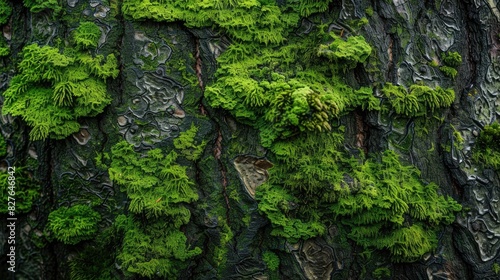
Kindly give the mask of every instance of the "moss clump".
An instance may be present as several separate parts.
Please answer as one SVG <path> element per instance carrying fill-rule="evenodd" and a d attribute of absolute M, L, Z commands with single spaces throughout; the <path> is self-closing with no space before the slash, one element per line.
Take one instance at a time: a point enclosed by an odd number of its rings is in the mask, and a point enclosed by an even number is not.
<path fill-rule="evenodd" d="M 497 263 L 493 263 L 492 267 L 492 271 L 497 275 L 499 275 L 500 273 L 500 265 Z"/>
<path fill-rule="evenodd" d="M 47 227 L 56 239 L 66 244 L 76 244 L 84 240 L 92 239 L 98 230 L 98 224 L 101 220 L 100 214 L 87 205 L 75 205 L 71 207 L 61 207 L 49 214 Z"/>
<path fill-rule="evenodd" d="M 487 167 L 492 167 L 497 170 L 500 170 L 500 124 L 496 122 L 490 125 L 486 125 L 483 129 L 476 142 L 476 144 L 473 150 L 473 159 L 477 162 L 482 164 Z"/>
<path fill-rule="evenodd" d="M 58 0 L 23 0 L 24 6 L 30 9 L 31 12 L 36 13 L 40 12 L 47 9 L 52 10 L 56 13 L 58 13 L 61 11 L 62 7 Z"/>
<path fill-rule="evenodd" d="M 110 157 L 111 163 L 108 171 L 111 179 L 121 187 L 130 200 L 129 209 L 132 214 L 127 217 L 123 215 L 119 216 L 116 221 L 117 228 L 125 235 L 117 257 L 125 274 L 130 276 L 135 275 L 147 277 L 159 276 L 169 278 L 175 278 L 180 270 L 186 267 L 188 259 L 202 253 L 200 248 L 189 249 L 186 237 L 180 228 L 189 222 L 191 213 L 184 205 L 199 199 L 193 184 L 186 172 L 186 167 L 176 164 L 177 154 L 174 150 L 166 154 L 160 149 L 153 149 L 144 154 L 136 153 L 132 145 L 122 141 L 113 146 Z"/>
<path fill-rule="evenodd" d="M 490 148 L 493 151 L 499 152 L 500 150 L 500 125 L 498 122 L 494 122 L 494 123 L 490 125 L 486 125 L 483 129 L 477 140 L 476 145 L 477 148 L 483 150 Z"/>
<path fill-rule="evenodd" d="M 115 265 L 116 259 L 116 249 L 119 245 L 124 235 L 119 232 L 116 225 L 112 225 L 98 234 L 88 245 L 78 251 L 69 261 L 69 269 L 70 279 L 75 280 L 82 280 L 95 279 L 108 280 L 116 278 L 117 273 Z"/>
<path fill-rule="evenodd" d="M 277 143 L 272 151 L 279 156 L 274 159 L 275 166 L 270 170 L 270 180 L 256 190 L 256 198 L 259 202 L 259 210 L 269 218 L 273 226 L 273 230 L 271 234 L 284 237 L 292 242 L 321 235 L 326 231 L 325 224 L 332 218 L 350 228 L 349 238 L 353 240 L 359 245 L 367 249 L 389 250 L 392 260 L 396 262 L 409 262 L 417 260 L 424 254 L 435 248 L 437 241 L 435 231 L 440 225 L 450 224 L 461 207 L 453 200 L 437 194 L 437 184 L 424 184 L 418 179 L 419 172 L 414 167 L 402 165 L 394 151 L 385 151 L 379 163 L 373 159 L 364 161 L 353 159 L 340 152 L 334 142 L 317 139 L 310 142 L 302 138 L 296 142 L 280 147 Z M 308 145 L 316 145 L 315 149 Z M 309 152 L 301 152 L 302 148 Z M 310 154 L 311 150 L 317 153 Z M 320 156 L 327 151 L 324 157 Z"/>
<path fill-rule="evenodd" d="M 346 67 L 351 69 L 356 67 L 357 63 L 364 63 L 370 54 L 372 50 L 369 45 L 362 36 L 349 36 L 346 41 L 339 36 L 331 32 L 331 35 L 334 41 L 327 45 L 321 44 L 318 50 L 318 56 L 324 56 L 335 62 L 340 63 Z"/>
<path fill-rule="evenodd" d="M 410 117 L 426 116 L 429 112 L 433 113 L 438 109 L 448 107 L 454 102 L 455 94 L 452 89 L 443 89 L 439 86 L 434 89 L 422 84 L 413 84 L 407 89 L 403 86 L 397 86 L 387 82 L 382 89 L 382 91 L 387 98 L 392 109 L 398 114 Z"/>
<path fill-rule="evenodd" d="M 119 215 L 116 220 L 116 226 L 124 235 L 123 242 L 117 258 L 126 276 L 139 275 L 143 277 L 153 278 L 158 276 L 167 279 L 174 279 L 178 277 L 180 271 L 186 268 L 187 260 L 201 253 L 201 249 L 197 247 L 191 250 L 187 244 L 186 246 L 187 239 L 183 232 L 171 223 L 165 220 L 158 219 L 148 221 L 145 226 L 130 217 Z"/>
<path fill-rule="evenodd" d="M 286 5 L 279 6 L 273 1 L 245 0 L 241 1 L 223 0 L 206 0 L 202 1 L 196 0 L 179 1 L 171 0 L 152 0 L 148 1 L 132 0 L 125 0 L 122 9 L 124 16 L 138 20 L 152 19 L 158 21 L 183 21 L 187 27 L 202 27 L 217 26 L 236 40 L 250 42 L 254 41 L 269 44 L 279 43 L 285 41 L 285 36 L 291 28 L 295 27 L 301 16 L 307 16 L 313 13 L 327 10 L 331 0 L 323 1 L 290 1 Z"/>
<path fill-rule="evenodd" d="M 278 48 L 274 47 L 254 46 L 250 44 L 232 44 L 227 51 L 218 58 L 219 68 L 216 73 L 217 81 L 206 88 L 205 95 L 211 106 L 223 108 L 230 111 L 237 119 L 260 130 L 261 144 L 266 147 L 271 146 L 272 142 L 287 138 L 302 132 L 319 132 L 332 130 L 331 123 L 341 115 L 354 108 L 359 107 L 371 109 L 376 109 L 379 102 L 373 95 L 371 89 L 363 87 L 355 89 L 345 84 L 340 78 L 339 71 L 349 69 L 359 61 L 364 61 L 366 53 L 360 54 L 353 50 L 354 57 L 346 55 L 338 57 L 345 63 L 325 64 L 323 58 L 318 55 L 319 41 L 323 40 L 320 30 L 297 42 L 292 41 Z M 343 51 L 349 53 L 347 45 L 343 45 Z M 345 66 L 348 60 L 351 66 Z"/>
<path fill-rule="evenodd" d="M 456 76 L 458 72 L 456 69 L 448 66 L 442 66 L 438 68 L 447 76 L 454 79 Z"/>
<path fill-rule="evenodd" d="M 194 189 L 194 184 L 190 179 L 186 173 L 186 168 L 175 163 L 178 155 L 174 150 L 166 155 L 159 149 L 154 149 L 149 151 L 143 156 L 137 153 L 133 150 L 133 146 L 124 141 L 122 141 L 113 146 L 111 158 L 112 162 L 108 171 L 111 179 L 121 186 L 131 200 L 129 210 L 133 213 L 139 214 L 144 212 L 151 217 L 157 217 L 163 215 L 171 216 L 174 220 L 173 223 L 179 226 L 189 221 L 190 213 L 181 203 L 187 203 L 192 202 L 198 199 L 198 195 Z"/>
<path fill-rule="evenodd" d="M 11 79 L 9 88 L 3 93 L 5 100 L 2 114 L 9 114 L 22 117 L 32 129 L 30 133 L 30 140 L 42 140 L 48 137 L 55 139 L 62 139 L 79 130 L 80 126 L 77 120 L 80 117 L 90 117 L 101 113 L 112 100 L 108 94 L 105 82 L 107 78 L 116 78 L 118 74 L 118 65 L 116 57 L 112 54 L 108 55 L 106 59 L 101 55 L 92 56 L 84 52 L 78 52 L 71 48 L 66 48 L 64 53 L 60 53 L 59 49 L 48 46 L 41 47 L 36 44 L 32 44 L 25 47 L 22 54 L 23 59 L 19 64 L 19 73 Z"/>
<path fill-rule="evenodd" d="M 198 126 L 197 128 L 193 123 L 190 128 L 186 131 L 180 133 L 178 137 L 174 139 L 174 144 L 175 148 L 180 150 L 182 156 L 191 161 L 195 161 L 199 160 L 199 159 L 202 154 L 207 143 L 205 139 L 200 142 L 195 140 L 196 135 L 198 131 Z"/>
<path fill-rule="evenodd" d="M 359 190 L 348 196 L 342 197 L 330 208 L 335 217 L 340 218 L 341 222 L 352 228 L 349 237 L 365 248 L 388 249 L 391 254 L 392 260 L 396 262 L 408 262 L 415 261 L 434 248 L 437 244 L 435 230 L 439 225 L 452 223 L 455 218 L 455 213 L 461 210 L 461 206 L 452 199 L 437 194 L 438 185 L 432 184 L 423 184 L 418 178 L 419 172 L 413 166 L 405 166 L 400 163 L 397 155 L 392 151 L 388 150 L 383 153 L 380 164 L 369 160 L 354 169 Z"/>
<path fill-rule="evenodd" d="M 280 260 L 278 256 L 274 253 L 270 251 L 265 251 L 262 255 L 262 259 L 266 265 L 268 269 L 272 271 L 276 271 L 279 267 L 280 263 Z"/>
<path fill-rule="evenodd" d="M 91 47 L 96 47 L 99 39 L 101 35 L 101 32 L 99 28 L 95 23 L 91 22 L 82 22 L 79 26 L 74 32 L 73 36 L 75 41 L 78 46 L 84 49 L 87 49 Z"/>
<path fill-rule="evenodd" d="M 14 168 L 12 167 L 0 173 L 0 199 L 6 203 L 0 204 L 0 213 L 8 214 L 9 206 L 9 201 L 15 204 L 15 213 L 28 213 L 32 208 L 33 204 L 40 194 L 40 184 L 34 180 L 32 175 L 26 167 L 22 167 Z M 9 200 L 9 196 L 16 200 Z M 10 182 L 15 182 L 15 184 L 8 183 Z"/>
<path fill-rule="evenodd" d="M 444 65 L 438 68 L 445 74 L 443 75 L 445 75 L 453 79 L 455 78 L 458 73 L 457 68 L 462 63 L 462 59 L 461 55 L 457 52 L 447 52 L 441 54 L 441 59 Z"/>
<path fill-rule="evenodd" d="M 462 59 L 461 55 L 457 52 L 447 52 L 441 54 L 441 59 L 445 65 L 452 67 L 458 67 L 462 63 Z"/>
<path fill-rule="evenodd" d="M 371 7 L 369 7 L 365 9 L 365 12 L 368 17 L 369 17 L 373 16 L 374 12 L 373 8 Z"/>

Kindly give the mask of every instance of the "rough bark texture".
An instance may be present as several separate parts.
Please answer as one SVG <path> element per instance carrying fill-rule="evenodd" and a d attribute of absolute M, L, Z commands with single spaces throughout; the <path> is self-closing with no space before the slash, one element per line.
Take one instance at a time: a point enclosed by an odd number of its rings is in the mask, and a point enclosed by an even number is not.
<path fill-rule="evenodd" d="M 200 159 L 193 162 L 180 153 L 178 160 L 194 183 L 200 200 L 184 206 L 191 212 L 190 222 L 180 227 L 190 248 L 199 247 L 203 252 L 185 261 L 185 267 L 176 274 L 180 279 L 498 279 L 500 270 L 499 172 L 472 161 L 472 149 L 480 131 L 499 117 L 500 70 L 498 61 L 500 14 L 496 1 L 462 0 L 409 1 L 359 0 L 334 1 L 324 13 L 326 18 L 334 18 L 328 29 L 341 32 L 350 20 L 366 17 L 369 22 L 358 31 L 372 47 L 371 62 L 346 73 L 344 79 L 351 86 L 372 86 L 375 96 L 384 99 L 379 86 L 387 82 L 408 85 L 423 81 L 426 85 L 455 89 L 455 102 L 435 118 L 400 118 L 391 113 L 358 109 L 339 118 L 345 128 L 345 146 L 368 153 L 396 150 L 404 163 L 416 166 L 425 182 L 434 182 L 440 186 L 439 193 L 451 196 L 463 206 L 454 223 L 438 229 L 438 247 L 415 262 L 392 263 L 386 251 L 375 250 L 370 253 L 348 238 L 344 227 L 331 222 L 325 234 L 311 239 L 292 242 L 271 235 L 272 224 L 258 209 L 255 192 L 270 176 L 268 171 L 274 164 L 266 157 L 270 153 L 260 145 L 258 130 L 247 124 L 243 124 L 225 110 L 211 107 L 204 98 L 204 88 L 216 80 L 217 58 L 233 41 L 220 30 L 207 28 L 188 28 L 181 22 L 136 21 L 123 17 L 118 10 L 123 1 L 63 0 L 63 14 L 55 17 L 49 9 L 34 14 L 15 0 L 10 21 L 2 27 L 12 55 L 2 58 L 1 87 L 5 90 L 16 71 L 20 51 L 26 44 L 53 45 L 56 38 L 67 40 L 80 21 L 94 21 L 103 32 L 95 52 L 102 54 L 114 53 L 118 56 L 120 75 L 106 83 L 113 102 L 98 116 L 79 119 L 80 131 L 62 140 L 29 141 L 30 127 L 19 117 L 3 116 L 0 120 L 1 132 L 7 143 L 7 154 L 2 158 L 1 167 L 6 170 L 8 166 L 25 167 L 27 171 L 15 175 L 32 177 L 41 188 L 29 212 L 17 215 L 17 254 L 15 279 L 71 279 L 71 261 L 88 246 L 95 246 L 92 239 L 68 246 L 51 237 L 47 227 L 49 213 L 63 206 L 82 204 L 90 205 L 102 216 L 99 233 L 111 226 L 118 214 L 127 214 L 129 201 L 120 186 L 112 181 L 106 169 L 99 167 L 95 160 L 98 155 L 110 154 L 112 146 L 124 139 L 139 153 L 155 148 L 171 149 L 176 138 L 194 124 L 197 128 L 196 143 L 207 141 Z M 124 273 L 113 251 L 122 246 L 123 235 L 117 234 L 115 243 L 96 251 L 97 257 L 112 260 L 112 279 L 143 279 L 137 274 Z M 463 57 L 456 76 L 453 80 L 430 63 L 441 59 L 441 53 L 457 51 Z M 7 215 L 2 215 L 0 279 L 10 279 L 6 267 L 8 249 L 6 226 Z M 272 251 L 279 259 L 279 266 L 272 271 L 263 259 L 264 251 Z M 305 18 L 289 36 L 298 36 L 311 25 Z M 459 134 L 464 143 L 456 143 Z M 174 279 L 164 276 L 157 279 Z"/>

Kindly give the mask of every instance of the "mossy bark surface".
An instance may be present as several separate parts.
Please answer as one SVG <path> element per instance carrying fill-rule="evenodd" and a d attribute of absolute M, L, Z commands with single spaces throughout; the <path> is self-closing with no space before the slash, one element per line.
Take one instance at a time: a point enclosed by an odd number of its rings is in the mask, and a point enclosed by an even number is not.
<path fill-rule="evenodd" d="M 118 0 L 10 1 L 0 0 L 13 8 L 3 26 L 0 46 L 10 54 L 0 57 L 0 92 L 6 92 L 18 73 L 24 47 L 33 44 L 58 48 L 60 52 L 83 52 L 91 57 L 115 55 L 119 76 L 104 78 L 110 102 L 101 113 L 78 117 L 79 130 L 66 137 L 30 140 L 31 126 L 20 116 L 0 116 L 0 153 L 1 187 L 7 190 L 8 167 L 16 167 L 17 187 L 16 273 L 14 279 L 444 279 L 498 279 L 500 272 L 500 178 L 496 134 L 489 129 L 500 117 L 499 85 L 500 9 L 494 1 L 460 0 L 408 1 L 252 1 L 144 1 L 136 11 L 140 1 Z M 75 42 L 74 34 L 82 22 L 92 22 L 101 30 L 98 39 L 93 33 Z M 50 214 L 59 222 L 80 219 L 72 224 L 87 228 L 80 234 L 60 231 Z M 8 231 L 0 231 L 0 262 L 7 263 Z M 79 218 L 78 208 L 93 214 L 92 223 Z M 0 214 L 0 226 L 6 230 L 8 214 L 6 210 Z M 395 179 L 407 178 L 396 191 L 389 187 Z M 0 279 L 12 277 L 2 264 Z M 2 189 L 0 205 L 7 204 L 7 192 Z M 176 188 L 169 195 L 154 188 Z M 416 239 L 404 240 L 406 232 L 414 233 Z M 417 205 L 406 210 L 396 209 L 400 205 Z M 485 127 L 491 137 L 480 136 Z M 410 253 L 404 249 L 418 242 Z M 46 81 L 42 86 L 50 89 L 53 85 Z M 348 206 L 336 211 L 341 202 Z"/>

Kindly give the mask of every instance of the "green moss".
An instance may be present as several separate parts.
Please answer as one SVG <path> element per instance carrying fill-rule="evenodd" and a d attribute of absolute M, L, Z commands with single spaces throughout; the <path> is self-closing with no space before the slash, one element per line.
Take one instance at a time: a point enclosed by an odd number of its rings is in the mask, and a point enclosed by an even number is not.
<path fill-rule="evenodd" d="M 373 16 L 374 12 L 373 8 L 371 7 L 369 7 L 365 9 L 365 12 L 368 17 L 369 17 Z"/>
<path fill-rule="evenodd" d="M 47 9 L 52 10 L 56 13 L 58 13 L 61 11 L 62 7 L 58 0 L 23 0 L 24 6 L 25 6 L 30 9 L 30 11 L 34 13 L 38 13 L 42 11 Z"/>
<path fill-rule="evenodd" d="M 443 75 L 445 75 L 453 79 L 455 78 L 458 73 L 457 68 L 462 63 L 462 59 L 460 54 L 457 52 L 447 52 L 441 54 L 441 59 L 444 65 L 438 68 L 445 74 Z"/>
<path fill-rule="evenodd" d="M 429 62 L 429 66 L 434 67 L 438 67 L 439 65 L 439 63 L 435 60 L 433 60 Z"/>
<path fill-rule="evenodd" d="M 117 273 L 115 265 L 116 249 L 119 246 L 123 236 L 117 229 L 115 225 L 106 228 L 95 237 L 94 241 L 77 252 L 69 261 L 69 265 L 70 279 L 75 280 L 86 280 L 91 279 L 108 280 L 115 279 Z"/>
<path fill-rule="evenodd" d="M 7 144 L 5 139 L 4 136 L 0 134 L 0 157 L 4 157 L 7 153 Z"/>
<path fill-rule="evenodd" d="M 76 244 L 84 240 L 92 239 L 98 230 L 98 224 L 101 220 L 100 214 L 92 209 L 90 206 L 84 205 L 75 205 L 71 207 L 61 207 L 49 214 L 47 227 L 56 239 L 66 244 Z"/>
<path fill-rule="evenodd" d="M 219 244 L 215 249 L 213 255 L 214 260 L 220 273 L 226 266 L 227 262 L 227 256 L 231 242 L 234 236 L 234 234 L 231 228 L 227 222 L 222 216 L 218 216 L 217 219 L 219 227 L 218 227 L 220 235 Z"/>
<path fill-rule="evenodd" d="M 105 82 L 107 78 L 116 78 L 118 74 L 118 63 L 116 57 L 110 53 L 105 60 L 103 55 L 92 56 L 88 54 L 76 52 L 73 48 L 66 48 L 63 54 L 56 48 L 48 46 L 41 47 L 36 44 L 32 44 L 25 47 L 22 54 L 23 59 L 19 64 L 19 73 L 11 79 L 9 88 L 3 93 L 5 101 L 2 113 L 22 117 L 32 129 L 30 133 L 30 140 L 41 140 L 49 137 L 55 139 L 62 139 L 79 130 L 80 126 L 77 120 L 81 117 L 90 117 L 101 113 L 112 100 L 108 94 Z"/>
<path fill-rule="evenodd" d="M 262 259 L 266 265 L 268 269 L 272 271 L 276 271 L 279 267 L 280 263 L 280 260 L 278 256 L 274 253 L 270 251 L 265 251 L 262 255 Z"/>
<path fill-rule="evenodd" d="M 458 130 L 453 126 L 451 126 L 451 127 L 453 131 L 453 144 L 455 148 L 459 150 L 463 149 L 464 140 L 462 136 Z"/>
<path fill-rule="evenodd" d="M 345 65 L 349 68 L 354 68 L 358 63 L 362 63 L 366 61 L 372 50 L 369 45 L 362 36 L 350 36 L 345 40 L 333 33 L 329 33 L 333 39 L 333 42 L 327 45 L 319 45 L 318 56 L 324 56 L 336 62 L 339 62 Z"/>
<path fill-rule="evenodd" d="M 10 53 L 10 48 L 6 47 L 0 47 L 0 57 L 5 57 L 9 55 Z"/>
<path fill-rule="evenodd" d="M 497 275 L 499 275 L 500 273 L 500 265 L 497 263 L 493 263 L 492 267 L 492 271 Z"/>
<path fill-rule="evenodd" d="M 438 68 L 447 76 L 454 79 L 456 76 L 458 72 L 455 68 L 447 66 L 442 66 Z"/>
<path fill-rule="evenodd" d="M 450 106 L 454 102 L 455 94 L 452 89 L 443 89 L 439 86 L 434 89 L 431 88 L 422 84 L 414 84 L 410 86 L 408 90 L 401 85 L 397 86 L 390 83 L 386 83 L 383 88 L 382 91 L 386 97 L 387 97 L 392 108 L 397 114 L 404 115 L 410 117 L 423 116 L 429 113 L 432 113 L 436 110 L 441 108 Z"/>
<path fill-rule="evenodd" d="M 112 162 L 108 171 L 111 180 L 120 185 L 122 190 L 126 192 L 130 200 L 129 210 L 133 213 L 139 214 L 144 212 L 151 217 L 156 217 L 164 215 L 170 216 L 174 219 L 173 224 L 179 226 L 188 222 L 190 217 L 190 212 L 183 206 L 179 203 L 188 202 L 192 202 L 198 199 L 198 195 L 194 189 L 194 184 L 190 179 L 186 173 L 186 167 L 175 164 L 178 154 L 172 151 L 165 155 L 160 149 L 154 149 L 149 151 L 143 155 L 135 152 L 132 145 L 122 141 L 113 146 L 111 158 Z"/>
<path fill-rule="evenodd" d="M 388 268 L 384 267 L 380 268 L 375 269 L 372 273 L 372 276 L 376 279 L 386 279 L 390 278 L 391 274 L 391 272 Z"/>
<path fill-rule="evenodd" d="M 181 230 L 181 227 L 189 222 L 191 214 L 184 204 L 199 199 L 193 183 L 186 173 L 187 168 L 176 163 L 177 153 L 172 151 L 166 154 L 160 149 L 153 149 L 143 154 L 135 152 L 132 145 L 123 140 L 112 147 L 108 172 L 112 181 L 118 184 L 130 199 L 129 210 L 133 215 L 128 216 L 121 215 L 116 220 L 116 226 L 124 235 L 123 241 L 117 257 L 124 272 L 128 277 L 133 275 L 151 278 L 155 276 L 170 278 L 176 277 L 180 271 L 186 267 L 189 259 L 201 253 L 201 248 L 190 249 L 187 243 L 187 238 Z"/>
<path fill-rule="evenodd" d="M 461 55 L 457 52 L 447 52 L 441 54 L 441 59 L 445 65 L 452 67 L 458 67 L 462 63 L 462 59 Z"/>
<path fill-rule="evenodd" d="M 320 49 L 318 41 L 322 36 L 318 29 L 318 33 L 311 33 L 309 38 L 289 43 L 278 48 L 272 47 L 257 46 L 250 44 L 233 44 L 218 59 L 219 67 L 216 74 L 218 80 L 206 87 L 205 96 L 210 105 L 228 110 L 240 121 L 259 129 L 262 145 L 268 147 L 275 141 L 288 138 L 299 133 L 318 131 L 332 131 L 331 123 L 344 113 L 354 108 L 378 109 L 379 100 L 374 97 L 371 89 L 363 87 L 357 90 L 345 84 L 339 76 L 338 72 L 353 68 L 359 62 L 365 61 L 371 50 L 362 37 L 350 37 L 347 41 L 357 43 L 351 45 L 339 37 L 330 45 L 335 45 L 332 51 L 310 51 Z M 330 54 L 333 59 L 339 59 L 338 63 L 326 64 L 320 56 Z"/>
<path fill-rule="evenodd" d="M 0 213 L 8 214 L 9 210 L 9 206 L 14 207 L 16 214 L 30 212 L 35 201 L 40 195 L 40 186 L 38 182 L 33 179 L 33 174 L 29 171 L 27 167 L 19 167 L 17 168 L 10 168 L 0 173 L 0 199 L 6 203 L 0 204 Z M 9 197 L 10 197 L 16 200 L 9 199 Z"/>
<path fill-rule="evenodd" d="M 497 170 L 500 170 L 500 125 L 498 122 L 494 122 L 493 124 L 485 126 L 479 136 L 473 149 L 473 153 L 472 157 L 474 161 L 483 165 L 487 167 L 491 167 Z"/>
<path fill-rule="evenodd" d="M 255 41 L 267 44 L 273 44 L 283 42 L 290 29 L 296 26 L 301 16 L 307 16 L 313 13 L 325 11 L 330 1 L 294 1 L 279 7 L 274 1 L 262 3 L 262 1 L 252 0 L 237 1 L 227 0 L 204 1 L 190 0 L 186 1 L 160 0 L 141 1 L 137 0 L 125 0 L 122 9 L 125 16 L 137 20 L 154 19 L 152 20 L 169 22 L 182 21 L 189 27 L 201 27 L 216 26 L 223 30 L 235 40 L 244 41 Z"/>
<path fill-rule="evenodd" d="M 270 170 L 270 180 L 256 190 L 256 198 L 259 202 L 259 210 L 267 216 L 273 225 L 273 230 L 271 234 L 284 237 L 292 242 L 324 234 L 326 220 L 334 219 L 351 229 L 348 237 L 367 250 L 377 249 L 382 250 L 388 249 L 394 262 L 415 261 L 434 248 L 437 243 L 435 232 L 439 225 L 448 224 L 454 221 L 455 213 L 462 208 L 454 200 L 438 195 L 436 184 L 424 184 L 418 179 L 419 172 L 414 167 L 402 165 L 394 152 L 388 150 L 381 156 L 381 161 L 367 160 L 361 163 L 358 159 L 350 158 L 341 152 L 324 138 L 309 141 L 299 137 L 297 142 L 288 144 L 276 143 L 272 150 L 276 157 L 273 162 L 275 166 Z M 302 148 L 309 152 L 301 152 Z"/>
<path fill-rule="evenodd" d="M 434 248 L 437 244 L 436 236 L 434 231 L 438 225 L 452 223 L 455 218 L 455 212 L 461 211 L 461 206 L 452 199 L 441 196 L 437 193 L 438 186 L 432 183 L 427 185 L 422 183 L 418 178 L 419 172 L 414 167 L 401 165 L 397 156 L 393 151 L 388 150 L 383 154 L 380 164 L 369 160 L 362 165 L 354 166 L 355 180 L 358 180 L 359 191 L 349 196 L 341 197 L 330 209 L 341 222 L 351 227 L 350 238 L 360 245 L 368 249 L 372 248 L 389 250 L 393 261 L 398 262 L 408 262 L 415 261 Z"/>
<path fill-rule="evenodd" d="M 12 7 L 10 3 L 5 0 L 0 0 L 0 25 L 3 25 L 7 23 L 10 18 L 12 11 Z"/>
<path fill-rule="evenodd" d="M 500 151 L 500 125 L 498 122 L 494 122 L 494 123 L 490 125 L 486 125 L 481 132 L 478 138 L 476 143 L 476 147 L 479 149 L 484 150 L 488 148 L 492 149 L 494 151 Z"/>
<path fill-rule="evenodd" d="M 207 143 L 206 140 L 198 141 L 194 140 L 198 131 L 198 127 L 196 127 L 193 122 L 190 128 L 186 131 L 180 133 L 178 137 L 173 140 L 175 148 L 180 150 L 181 155 L 187 159 L 193 161 L 197 161 L 201 156 Z"/>
<path fill-rule="evenodd" d="M 341 185 L 343 174 L 340 168 L 345 155 L 338 151 L 342 141 L 342 137 L 336 133 L 315 134 L 305 134 L 295 138 L 274 143 L 271 150 L 275 156 L 273 160 L 274 167 L 269 170 L 270 176 L 269 181 L 258 188 L 256 192 L 256 199 L 259 203 L 259 210 L 267 216 L 273 225 L 272 235 L 284 237 L 295 243 L 299 239 L 306 239 L 321 235 L 326 231 L 326 227 L 321 221 L 321 212 L 315 209 L 333 202 L 343 195 L 348 195 L 350 190 Z"/>
<path fill-rule="evenodd" d="M 140 222 L 135 222 L 132 218 L 121 215 L 116 218 L 116 226 L 120 232 L 124 233 L 123 243 L 117 256 L 117 259 L 125 275 L 130 277 L 136 275 L 150 278 L 159 277 L 163 277 L 167 279 L 175 279 L 181 270 L 186 268 L 187 263 L 185 261 L 201 253 L 201 249 L 197 247 L 191 250 L 187 244 L 186 246 L 187 239 L 183 232 L 171 223 L 165 220 L 151 220 L 143 227 Z"/>
<path fill-rule="evenodd" d="M 95 23 L 91 22 L 82 22 L 79 26 L 74 32 L 73 36 L 75 41 L 77 45 L 83 49 L 87 49 L 91 47 L 97 47 L 98 41 L 101 35 L 101 32 L 99 28 Z"/>

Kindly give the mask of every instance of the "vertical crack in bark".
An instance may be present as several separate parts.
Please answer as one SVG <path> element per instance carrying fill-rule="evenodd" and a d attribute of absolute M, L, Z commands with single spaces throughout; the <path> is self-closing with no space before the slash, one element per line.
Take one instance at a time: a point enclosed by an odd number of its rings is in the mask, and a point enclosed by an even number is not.
<path fill-rule="evenodd" d="M 366 141 L 367 137 L 368 129 L 365 128 L 365 124 L 363 120 L 363 118 L 358 112 L 354 112 L 354 114 L 356 122 L 356 147 L 357 147 L 363 150 L 366 155 L 368 152 L 368 150 Z"/>
<path fill-rule="evenodd" d="M 202 98 L 203 98 L 205 89 L 204 86 L 202 71 L 202 62 L 200 48 L 200 39 L 196 37 L 195 38 L 195 62 L 196 60 L 195 66 L 195 70 L 198 82 L 198 84 L 201 90 L 202 94 Z M 207 112 L 202 102 L 200 100 L 199 109 L 201 115 L 206 116 Z"/>
<path fill-rule="evenodd" d="M 200 52 L 200 42 L 199 38 L 196 38 L 195 41 L 195 49 L 196 47 L 195 56 L 196 63 L 195 68 L 196 74 L 198 81 L 200 87 L 203 92 L 204 90 L 204 86 L 202 74 L 202 62 Z"/>
<path fill-rule="evenodd" d="M 229 214 L 230 208 L 229 199 L 227 193 L 227 176 L 225 168 L 223 163 L 221 159 L 222 151 L 222 141 L 223 137 L 219 125 L 217 128 L 217 137 L 215 143 L 213 152 L 218 164 L 219 170 L 221 174 L 222 192 L 227 207 L 226 214 L 226 220 L 229 225 L 230 222 Z M 203 68 L 201 52 L 200 38 L 194 35 L 195 41 L 195 52 L 194 56 L 195 60 L 195 71 L 198 83 L 202 93 L 199 104 L 199 111 L 201 115 L 205 116 L 210 115 L 204 106 L 202 101 L 204 97 L 204 93 L 205 89 L 203 79 Z"/>
<path fill-rule="evenodd" d="M 469 65 L 470 69 L 469 82 L 468 81 L 469 86 L 473 86 L 473 85 L 478 83 L 477 78 L 478 64 L 481 64 L 481 59 L 478 54 L 486 50 L 482 45 L 480 39 L 484 35 L 480 26 L 480 20 L 477 14 L 474 4 L 467 1 L 458 1 L 458 3 L 461 7 L 460 8 L 465 14 L 465 18 L 464 22 L 465 28 L 465 34 L 467 42 L 466 46 L 468 49 L 468 55 L 466 59 Z"/>
<path fill-rule="evenodd" d="M 227 180 L 226 171 L 222 162 L 220 158 L 222 153 L 222 134 L 220 128 L 218 128 L 218 135 L 215 143 L 214 152 L 214 156 L 216 159 L 218 163 L 220 172 L 221 172 L 221 181 L 223 189 L 222 191 L 226 204 L 227 208 L 226 215 L 226 219 L 228 224 L 230 223 L 229 214 L 230 206 L 228 197 L 227 192 Z"/>
<path fill-rule="evenodd" d="M 394 62 L 393 53 L 394 39 L 392 35 L 390 36 L 389 37 L 389 43 L 387 51 L 388 56 L 387 69 L 388 69 L 387 74 L 389 77 L 388 81 L 393 81 L 392 76 L 394 76 L 393 73 L 396 72 L 395 69 L 396 67 Z"/>
<path fill-rule="evenodd" d="M 56 197 L 54 187 L 51 179 L 54 172 L 55 166 L 55 162 L 54 157 L 51 153 L 55 150 L 52 148 L 53 140 L 49 140 L 45 141 L 43 149 L 44 153 L 43 152 L 45 164 L 43 165 L 47 167 L 44 173 L 45 180 L 45 184 L 43 184 L 43 190 L 50 195 L 49 196 L 50 206 L 58 208 L 56 204 Z M 59 266 L 58 257 L 56 253 L 57 251 L 57 245 L 51 242 L 48 246 L 48 252 L 54 260 L 52 264 L 53 275 L 54 275 L 56 279 L 59 274 L 58 270 Z"/>

